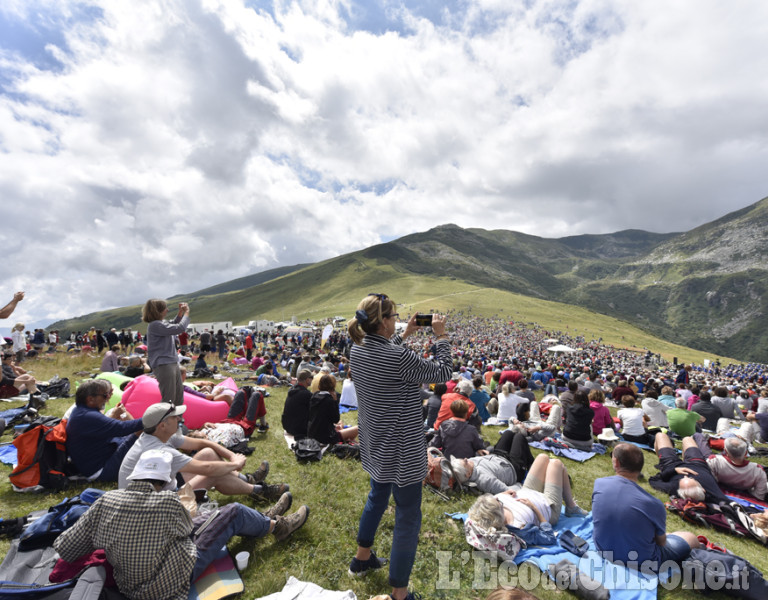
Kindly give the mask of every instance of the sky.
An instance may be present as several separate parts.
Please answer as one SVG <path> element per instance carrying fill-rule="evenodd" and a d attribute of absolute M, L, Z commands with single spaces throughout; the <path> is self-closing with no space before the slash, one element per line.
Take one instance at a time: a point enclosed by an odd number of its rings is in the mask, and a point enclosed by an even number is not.
<path fill-rule="evenodd" d="M 768 196 L 768 2 L 704 0 L 465 0 L 461 1 L 319 0 L 293 1 L 199 0 L 3 0 L 0 4 L 0 276 L 0 306 L 22 289 L 27 296 L 1 330 L 20 320 L 29 327 L 108 308 L 191 291 L 278 266 L 322 260 L 443 224 L 518 231 L 549 238 L 636 228 L 656 232 L 685 231 Z"/>

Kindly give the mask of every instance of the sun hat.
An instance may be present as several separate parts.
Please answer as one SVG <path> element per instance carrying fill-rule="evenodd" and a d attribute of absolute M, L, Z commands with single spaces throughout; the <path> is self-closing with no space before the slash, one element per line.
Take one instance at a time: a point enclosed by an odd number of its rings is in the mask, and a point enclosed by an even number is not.
<path fill-rule="evenodd" d="M 133 471 L 126 479 L 133 480 L 151 479 L 163 481 L 167 483 L 171 481 L 171 475 L 172 455 L 169 451 L 161 449 L 152 449 L 144 452 L 140 457 L 135 466 Z"/>
<path fill-rule="evenodd" d="M 601 434 L 597 436 L 599 440 L 612 441 L 618 441 L 619 439 L 614 429 L 609 427 L 603 429 Z"/>
<path fill-rule="evenodd" d="M 185 412 L 187 407 L 184 405 L 174 406 L 169 403 L 161 402 L 149 406 L 142 417 L 142 423 L 144 428 L 147 429 L 158 426 L 167 416 L 180 416 Z"/>

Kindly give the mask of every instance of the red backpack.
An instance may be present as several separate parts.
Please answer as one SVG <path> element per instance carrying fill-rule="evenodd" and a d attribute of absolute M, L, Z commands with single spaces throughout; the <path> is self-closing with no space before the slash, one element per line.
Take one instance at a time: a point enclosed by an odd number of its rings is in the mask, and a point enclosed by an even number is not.
<path fill-rule="evenodd" d="M 66 420 L 60 420 L 31 426 L 12 442 L 17 449 L 17 465 L 9 476 L 10 482 L 19 490 L 38 486 L 47 490 L 61 490 L 68 485 L 66 442 Z"/>

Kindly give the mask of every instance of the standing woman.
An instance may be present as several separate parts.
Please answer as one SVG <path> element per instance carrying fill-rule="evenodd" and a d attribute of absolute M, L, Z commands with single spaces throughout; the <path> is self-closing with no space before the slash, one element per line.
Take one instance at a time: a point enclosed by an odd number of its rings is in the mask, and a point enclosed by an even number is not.
<path fill-rule="evenodd" d="M 348 572 L 360 576 L 386 564 L 371 551 L 380 521 L 392 494 L 396 505 L 394 530 L 390 555 L 389 582 L 393 589 L 391 596 L 394 600 L 413 599 L 407 588 L 416 553 L 421 522 L 421 504 L 422 482 L 427 473 L 427 459 L 419 384 L 446 381 L 451 377 L 452 367 L 448 337 L 445 333 L 445 316 L 432 315 L 432 329 L 437 338 L 437 361 L 427 360 L 402 345 L 404 339 L 417 330 L 415 314 L 411 317 L 402 335 L 394 335 L 398 315 L 395 303 L 383 294 L 369 294 L 360 303 L 353 319 L 349 322 L 348 331 L 354 343 L 350 353 L 350 368 L 354 372 L 358 403 L 358 420 L 362 467 L 369 473 L 371 490 L 361 516 L 357 538 L 358 549 Z"/>
<path fill-rule="evenodd" d="M 163 321 L 168 312 L 167 302 L 160 299 L 150 299 L 145 304 L 142 313 L 142 320 L 148 324 L 146 338 L 148 362 L 158 382 L 161 394 L 162 401 L 175 405 L 183 405 L 183 385 L 179 368 L 178 356 L 175 345 L 175 336 L 185 331 L 189 323 L 189 308 L 187 303 L 180 303 L 177 315 L 172 322 Z"/>

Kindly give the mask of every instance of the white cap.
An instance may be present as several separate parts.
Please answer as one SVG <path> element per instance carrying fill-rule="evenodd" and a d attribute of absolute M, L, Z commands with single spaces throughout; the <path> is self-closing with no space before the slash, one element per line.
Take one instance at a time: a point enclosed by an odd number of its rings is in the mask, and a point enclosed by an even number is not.
<path fill-rule="evenodd" d="M 132 473 L 126 478 L 130 480 L 135 480 L 150 479 L 163 481 L 167 483 L 171 481 L 171 475 L 172 455 L 169 451 L 161 449 L 152 449 L 143 453 L 137 462 Z"/>

